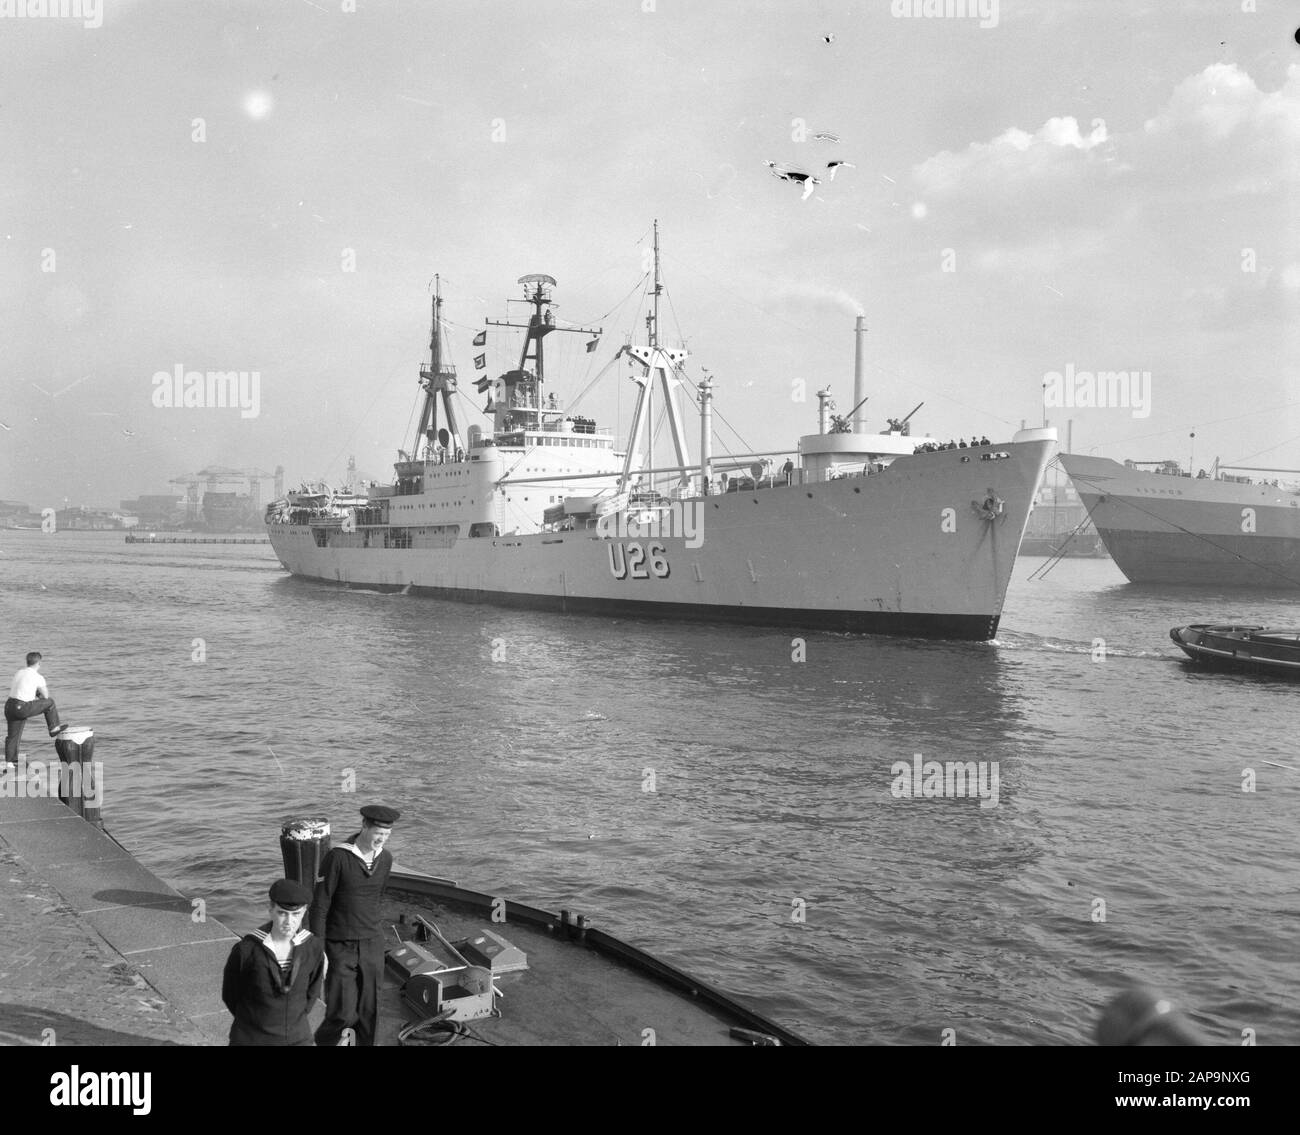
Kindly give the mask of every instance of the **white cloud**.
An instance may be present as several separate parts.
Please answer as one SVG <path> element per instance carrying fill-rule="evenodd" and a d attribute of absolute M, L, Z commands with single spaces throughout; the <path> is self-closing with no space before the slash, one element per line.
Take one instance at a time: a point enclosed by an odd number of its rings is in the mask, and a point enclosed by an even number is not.
<path fill-rule="evenodd" d="M 1261 91 L 1250 77 L 1234 65 L 1214 64 L 1179 84 L 1165 107 L 1134 136 L 1131 149 L 1143 157 L 1153 179 L 1175 184 L 1190 175 L 1200 184 L 1226 194 L 1265 192 L 1279 180 L 1300 181 L 1300 65 L 1292 65 L 1280 90 L 1269 92 Z"/>
<path fill-rule="evenodd" d="M 1094 119 L 1086 135 L 1082 132 L 1076 119 L 1068 116 L 1051 118 L 1033 134 L 1013 126 L 991 142 L 973 144 L 960 153 L 944 151 L 926 160 L 913 170 L 913 176 L 924 193 L 936 195 L 955 193 L 973 181 L 988 184 L 1030 177 L 1041 177 L 1072 173 L 1077 153 L 1090 151 L 1109 140 L 1104 120 Z"/>
<path fill-rule="evenodd" d="M 1085 129 L 1074 116 L 1052 117 L 1032 132 L 1013 125 L 990 141 L 934 155 L 912 169 L 912 177 L 940 239 L 974 253 L 966 262 L 987 266 L 1013 259 L 1065 268 L 1079 256 L 1123 259 L 1123 249 L 1149 244 L 1172 271 L 1214 270 L 1208 258 L 1227 264 L 1229 253 L 1196 249 L 1210 234 L 1240 233 L 1240 245 L 1273 249 L 1289 262 L 1295 253 L 1276 244 L 1295 241 L 1281 219 L 1289 211 L 1283 184 L 1300 179 L 1300 65 L 1293 65 L 1278 91 L 1262 91 L 1248 74 L 1233 64 L 1214 64 L 1176 84 L 1164 106 L 1134 131 L 1113 133 L 1097 118 Z"/>
<path fill-rule="evenodd" d="M 989 142 L 974 143 L 960 152 L 942 151 L 916 166 L 912 175 L 920 190 L 930 198 L 994 197 L 1023 210 L 1027 194 L 1068 185 L 1064 205 L 1079 201 L 1081 183 L 1099 190 L 1120 180 L 1128 187 L 1166 187 L 1177 193 L 1254 193 L 1266 191 L 1279 180 L 1300 180 L 1300 65 L 1292 65 L 1280 90 L 1263 92 L 1248 74 L 1235 65 L 1215 63 L 1178 84 L 1165 105 L 1137 131 L 1112 135 L 1102 119 L 1093 119 L 1086 133 L 1073 116 L 1053 117 L 1032 133 L 1014 125 Z"/>
<path fill-rule="evenodd" d="M 1285 110 L 1285 90 L 1268 95 L 1260 91 L 1248 75 L 1232 64 L 1209 65 L 1200 73 L 1184 80 L 1175 90 L 1168 104 L 1154 117 L 1144 124 L 1145 133 L 1154 134 L 1183 131 L 1189 126 L 1201 129 L 1210 137 L 1221 139 L 1250 124 L 1253 119 Z M 1288 85 L 1294 88 L 1300 69 L 1292 66 L 1288 78 Z"/>

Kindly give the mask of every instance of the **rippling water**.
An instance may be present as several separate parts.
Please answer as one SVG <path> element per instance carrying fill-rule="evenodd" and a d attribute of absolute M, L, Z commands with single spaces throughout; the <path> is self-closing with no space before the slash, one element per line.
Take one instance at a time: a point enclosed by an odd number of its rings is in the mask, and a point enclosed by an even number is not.
<path fill-rule="evenodd" d="M 1118 980 L 1140 977 L 1181 1001 L 1217 1043 L 1239 1043 L 1241 1028 L 1255 1028 L 1260 1044 L 1300 1042 L 1296 872 L 1300 769 L 1293 738 L 1298 684 L 1189 672 L 1166 633 L 1175 623 L 1238 620 L 1295 624 L 1295 595 L 1232 595 L 1130 586 L 1110 561 L 1065 561 L 1038 583 L 1027 578 L 1042 560 L 1019 562 L 995 645 L 808 634 L 805 661 L 794 661 L 790 633 L 509 611 L 331 588 L 285 576 L 266 545 L 125 545 L 119 533 L 0 533 L 1 660 L 14 670 L 37 648 L 66 721 L 93 726 L 106 772 L 106 824 L 151 869 L 240 929 L 259 917 L 267 882 L 280 872 L 277 834 L 285 814 L 325 812 L 345 837 L 360 803 L 379 798 L 404 810 L 391 845 L 400 861 L 509 898 L 586 913 L 602 926 L 671 959 L 822 1043 L 935 1043 L 951 1027 L 960 1043 L 1084 1043 Z M 927 759 L 999 762 L 999 806 L 968 799 L 895 799 L 890 766 L 921 752 Z M 1245 768 L 1256 770 L 1257 792 L 1241 791 Z"/>

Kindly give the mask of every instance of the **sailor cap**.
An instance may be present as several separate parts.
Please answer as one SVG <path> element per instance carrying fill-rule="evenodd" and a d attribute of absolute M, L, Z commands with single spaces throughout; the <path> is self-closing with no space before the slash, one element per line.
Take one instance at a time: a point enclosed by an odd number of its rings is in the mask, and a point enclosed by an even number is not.
<path fill-rule="evenodd" d="M 271 885 L 269 895 L 271 902 L 286 910 L 290 910 L 306 906 L 312 901 L 312 893 L 307 887 L 290 879 L 282 878 Z"/>
<path fill-rule="evenodd" d="M 360 809 L 361 816 L 375 824 L 391 825 L 397 821 L 401 813 L 397 810 L 383 805 L 371 804 Z"/>

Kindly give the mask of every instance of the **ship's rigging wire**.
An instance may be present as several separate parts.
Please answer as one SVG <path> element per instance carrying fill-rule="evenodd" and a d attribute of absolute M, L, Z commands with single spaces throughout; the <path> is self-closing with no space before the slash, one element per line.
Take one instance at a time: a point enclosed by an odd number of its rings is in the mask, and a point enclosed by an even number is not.
<path fill-rule="evenodd" d="M 404 442 L 406 441 L 408 433 L 411 433 L 413 443 L 418 451 L 419 439 L 412 431 L 412 424 L 415 418 L 415 413 L 421 402 L 421 396 L 418 392 L 413 401 L 411 412 L 408 418 L 408 422 L 401 435 Z M 418 457 L 418 453 L 407 449 L 406 452 L 412 452 L 414 456 Z"/>
<path fill-rule="evenodd" d="M 716 421 L 730 430 L 742 451 L 752 452 L 753 447 L 734 425 L 724 416 L 715 403 L 712 414 Z M 669 307 L 677 333 L 678 342 L 686 343 L 668 286 L 661 278 L 660 285 Z M 673 369 L 676 377 L 686 385 L 693 396 L 697 405 L 699 401 L 698 385 L 691 379 L 682 366 L 674 365 Z M 723 448 L 725 456 L 735 458 L 734 454 L 715 428 L 714 439 Z M 648 286 L 649 273 L 645 279 Z M 659 330 L 656 326 L 656 335 Z"/>
<path fill-rule="evenodd" d="M 1228 555 L 1245 562 L 1281 579 L 1285 580 L 1288 586 L 1300 585 L 1300 580 L 1286 575 L 1268 565 L 1259 562 L 1217 543 L 1208 537 L 1177 524 L 1127 499 L 1119 500 L 1103 486 L 1077 474 L 1072 474 L 1070 479 L 1094 488 L 1102 496 L 1128 506 L 1148 516 L 1181 532 L 1204 542 Z"/>
<path fill-rule="evenodd" d="M 365 413 L 357 419 L 353 428 L 336 454 L 325 467 L 326 470 L 333 469 L 350 446 L 353 439 L 379 400 L 387 391 L 393 379 L 405 365 L 405 359 L 399 359 L 390 369 L 388 374 Z M 403 440 L 406 438 L 404 430 Z"/>
<path fill-rule="evenodd" d="M 1057 548 L 1048 558 L 1045 563 L 1041 565 L 1028 576 L 1029 581 L 1041 581 L 1064 559 L 1073 540 L 1090 523 L 1091 517 L 1085 512 L 1084 517 L 1065 537 Z M 1058 455 L 1053 457 L 1044 470 L 1044 483 L 1049 470 L 1061 470 L 1060 459 Z"/>
<path fill-rule="evenodd" d="M 669 308 L 677 334 L 678 341 L 685 345 L 687 341 L 683 333 L 672 299 L 671 294 L 665 284 L 662 289 L 666 299 L 667 299 Z"/>
<path fill-rule="evenodd" d="M 1124 439 L 1126 444 L 1136 441 L 1162 437 L 1192 429 L 1196 429 L 1251 417 L 1264 413 L 1270 413 L 1300 405 L 1300 399 L 1273 406 L 1265 407 L 1240 414 L 1207 421 L 1188 423 L 1155 433 L 1140 435 Z M 1246 457 L 1237 460 L 1244 461 L 1300 439 L 1292 438 Z M 1091 454 L 1104 447 L 1100 445 L 1091 448 L 1086 452 Z"/>
<path fill-rule="evenodd" d="M 742 455 L 753 452 L 752 447 L 736 427 L 734 427 L 715 405 L 711 414 L 734 435 L 736 442 L 742 447 Z M 687 386 L 694 395 L 697 402 L 699 398 L 698 386 L 686 373 L 682 367 L 675 368 L 678 376 Z M 734 458 L 738 455 L 731 451 L 716 429 L 713 433 L 714 440 L 723 447 L 725 456 Z M 795 449 L 791 447 L 789 452 L 794 453 Z"/>
<path fill-rule="evenodd" d="M 502 479 L 510 477 L 518 468 L 521 462 L 529 458 L 539 449 L 538 445 L 525 449 L 522 453 L 508 469 L 504 471 Z M 607 362 L 601 371 L 587 388 L 589 389 L 601 380 L 602 376 L 616 364 L 618 355 Z M 576 403 L 567 405 L 567 409 L 571 410 L 576 407 Z M 557 476 L 556 480 L 560 480 L 561 476 Z"/>
<path fill-rule="evenodd" d="M 620 300 L 607 312 L 603 315 L 587 322 L 602 324 L 624 305 L 638 289 L 647 285 L 651 277 L 651 273 L 647 272 L 638 280 L 624 297 Z"/>
<path fill-rule="evenodd" d="M 558 321 L 575 326 L 581 326 L 588 323 L 602 324 L 618 312 L 639 289 L 646 286 L 651 274 L 646 272 L 620 300 L 615 303 L 607 312 L 592 320 L 582 320 L 575 324 L 567 320 Z M 610 360 L 586 385 L 576 397 L 565 401 L 565 410 L 572 411 L 578 409 L 583 399 L 599 384 L 614 361 Z M 457 386 L 457 392 L 475 412 L 486 418 L 486 413 Z M 477 334 L 481 329 L 460 325 L 444 318 L 443 322 Z M 565 374 L 569 373 L 570 367 L 563 365 L 563 356 L 568 355 L 568 351 L 561 351 L 557 362 L 561 363 L 559 369 Z M 594 352 L 587 361 L 588 374 L 597 361 Z M 515 334 L 513 346 L 516 353 L 520 342 L 520 336 Z M 498 365 L 487 369 L 486 373 L 501 369 Z M 552 344 L 552 358 L 556 357 L 554 353 L 558 344 Z"/>
<path fill-rule="evenodd" d="M 986 415 L 1009 426 L 1014 426 L 1015 422 L 990 411 L 986 405 L 971 405 L 949 394 L 936 391 L 883 366 L 869 358 L 866 363 L 875 371 L 895 381 L 910 386 L 932 398 L 942 399 L 973 413 Z M 819 342 L 824 341 L 824 334 L 809 327 L 792 321 L 728 287 L 675 255 L 668 257 L 695 273 L 729 295 L 758 310 L 770 319 L 780 322 Z"/>
<path fill-rule="evenodd" d="M 1237 459 L 1232 463 L 1221 463 L 1221 467 L 1231 468 L 1247 460 L 1251 460 L 1264 454 L 1272 452 L 1277 449 L 1294 442 L 1300 439 L 1300 434 L 1282 442 L 1243 457 Z"/>
<path fill-rule="evenodd" d="M 715 405 L 712 411 L 713 416 L 733 434 L 738 444 L 747 451 L 752 451 L 752 446 L 737 428 L 733 426 Z M 678 335 L 678 340 L 684 343 L 685 341 L 669 290 L 665 285 L 663 289 Z M 677 371 L 680 379 L 684 381 L 693 393 L 698 405 L 699 397 L 698 385 L 686 374 L 685 369 L 678 366 Z M 715 429 L 714 435 L 719 445 L 723 447 L 729 457 L 735 456 L 728 448 Z"/>
<path fill-rule="evenodd" d="M 753 452 L 753 446 L 727 418 L 715 404 L 712 411 L 713 417 L 731 432 L 743 453 Z M 662 284 L 662 289 L 667 301 L 678 335 L 678 340 L 685 343 L 670 292 L 666 284 Z M 688 387 L 694 396 L 697 404 L 699 400 L 698 386 L 686 373 L 683 367 L 678 366 L 673 368 L 677 375 Z M 725 456 L 733 458 L 737 456 L 728 446 L 715 428 L 714 438 L 724 451 Z M 790 453 L 795 452 L 792 446 Z"/>
<path fill-rule="evenodd" d="M 675 255 L 663 254 L 712 283 L 730 295 L 755 308 L 766 315 L 808 335 L 818 335 L 812 329 L 785 318 L 779 314 L 771 311 L 746 296 L 734 291 Z M 1254 416 L 1260 413 L 1270 413 L 1300 405 L 1300 399 L 1271 407 L 1209 421 L 1173 427 L 1168 430 L 1127 439 L 1132 441 L 1166 436 L 1191 428 L 1198 428 Z M 874 371 L 898 381 L 910 383 L 918 389 L 949 401 L 973 412 L 990 413 L 986 407 L 974 407 L 948 395 L 939 394 L 868 359 Z M 1236 460 L 1237 464 L 1269 452 L 1300 439 L 1299 435 L 1293 438 Z M 995 414 L 989 415 L 1010 426 L 1015 425 L 1012 421 Z M 739 433 L 733 429 L 739 441 L 743 441 Z M 714 414 L 722 418 L 715 406 Z M 673 308 L 674 321 L 677 315 Z M 670 310 L 672 305 L 669 295 Z"/>
<path fill-rule="evenodd" d="M 673 260 L 731 296 L 761 312 L 766 316 L 811 337 L 821 338 L 820 333 L 807 326 L 788 319 L 736 291 L 676 255 L 661 252 L 661 258 Z M 1300 405 L 1300 399 L 1221 418 L 1185 424 L 1156 432 L 1131 437 L 1125 440 L 1131 442 L 1164 437 L 1193 428 L 1197 429 L 1275 412 Z M 919 389 L 975 412 L 989 413 L 987 407 L 972 407 L 948 395 L 938 394 L 868 359 L 873 371 L 897 381 L 909 383 Z M 648 288 L 652 273 L 647 271 L 608 312 L 591 322 L 602 323 L 625 305 L 629 298 L 640 288 Z M 1300 439 L 1299 435 L 1277 444 L 1222 464 L 1229 467 L 1273 451 Z M 738 443 L 744 446 L 748 444 L 738 430 L 728 421 L 715 404 L 713 412 L 715 417 L 733 433 Z M 569 405 L 575 409 L 604 376 L 603 368 Z M 664 285 L 664 293 L 667 298 L 679 341 L 684 339 L 669 289 Z M 444 323 L 475 333 L 479 330 L 444 318 Z M 1016 423 L 995 414 L 989 415 L 1010 426 Z M 647 234 L 643 233 L 633 246 L 642 244 Z M 638 307 L 638 318 L 644 303 L 644 298 Z M 1093 447 L 1086 452 L 1092 453 L 1102 447 Z M 695 385 L 686 377 L 693 390 Z"/>
<path fill-rule="evenodd" d="M 566 408 L 571 411 L 576 410 L 581 405 L 584 398 L 601 382 L 607 371 L 619 358 L 618 354 L 608 361 L 587 384 L 576 397 L 566 400 Z M 612 308 L 603 315 L 589 322 L 601 325 L 620 311 L 638 290 L 647 288 L 652 274 L 647 272 L 633 286 Z M 622 389 L 621 384 L 616 389 L 616 405 L 615 420 L 617 424 L 621 408 L 621 395 Z M 588 375 L 595 362 L 594 355 L 588 362 Z"/>
<path fill-rule="evenodd" d="M 584 321 L 601 324 L 617 314 L 639 290 L 641 295 L 633 320 L 634 326 L 641 321 L 648 299 L 653 272 L 645 272 L 624 296 L 605 313 L 594 320 Z M 608 376 L 621 354 L 615 354 L 582 388 L 576 396 L 565 401 L 566 411 L 577 411 L 590 394 Z M 716 422 L 730 431 L 742 451 L 746 452 L 753 448 L 740 432 L 715 405 L 713 413 Z M 698 387 L 681 366 L 674 366 L 674 372 L 698 402 Z M 661 282 L 680 341 L 684 340 L 669 289 Z M 528 448 L 502 475 L 507 478 L 516 472 L 522 462 L 530 457 L 534 450 Z M 715 428 L 714 437 L 726 457 L 735 457 L 735 453 Z M 621 421 L 621 382 L 616 389 L 615 421 Z M 660 436 L 664 419 L 662 408 L 653 427 L 653 435 Z M 487 415 L 458 388 L 457 392 L 478 414 Z M 560 365 L 562 373 L 569 373 L 569 367 Z M 626 444 L 630 446 L 635 442 L 629 437 Z M 589 366 L 596 362 L 592 359 Z"/>
<path fill-rule="evenodd" d="M 581 405 L 582 401 L 604 378 L 609 370 L 615 366 L 619 356 L 615 354 L 587 384 L 577 396 L 570 401 L 566 402 L 566 409 L 575 410 Z"/>
<path fill-rule="evenodd" d="M 607 312 L 590 322 L 602 324 L 620 311 L 640 289 L 641 295 L 634 318 L 634 325 L 641 320 L 648 301 L 652 272 L 646 271 L 634 284 Z M 621 352 L 615 354 L 582 388 L 572 399 L 565 399 L 566 410 L 573 411 L 578 409 L 587 397 L 606 377 L 620 356 Z M 715 405 L 712 412 L 716 422 L 732 434 L 743 455 L 752 451 L 752 446 L 742 434 Z M 811 335 L 810 330 L 762 307 L 751 300 L 718 284 L 722 288 L 770 317 Z M 676 376 L 684 385 L 697 404 L 699 399 L 699 386 L 686 372 L 683 366 L 674 366 L 673 370 Z M 679 343 L 685 341 L 670 291 L 661 279 L 661 289 L 667 300 Z M 652 425 L 651 434 L 653 448 L 653 439 L 661 436 L 667 410 L 661 407 Z M 722 451 L 721 456 L 735 459 L 737 454 L 715 428 L 714 439 Z M 536 447 L 525 450 L 504 473 L 504 478 L 510 477 L 533 453 Z M 456 391 L 465 405 L 485 418 L 487 413 L 458 386 Z M 455 327 L 478 334 L 478 330 L 445 317 L 440 321 L 444 326 Z M 403 438 L 405 440 L 421 401 L 422 393 L 416 396 Z M 616 390 L 617 399 L 616 422 L 621 417 L 621 383 Z M 900 377 L 873 363 L 875 370 L 896 378 Z M 712 278 L 688 265 L 684 265 L 707 280 Z M 570 367 L 562 364 L 559 369 L 564 373 L 570 373 Z M 566 361 L 563 356 L 569 352 L 561 352 L 561 357 L 555 361 L 561 364 Z M 596 360 L 592 358 L 588 365 L 588 373 Z M 627 445 L 634 445 L 634 439 L 628 438 Z M 659 327 L 655 327 L 656 337 L 660 338 Z M 418 448 L 419 439 L 414 437 L 413 442 Z"/>
<path fill-rule="evenodd" d="M 1029 581 L 1041 581 L 1056 566 L 1064 559 L 1074 538 L 1081 533 L 1088 524 L 1091 518 L 1085 515 L 1084 519 L 1079 522 L 1064 538 L 1056 549 L 1049 557 L 1046 562 L 1029 575 Z"/>

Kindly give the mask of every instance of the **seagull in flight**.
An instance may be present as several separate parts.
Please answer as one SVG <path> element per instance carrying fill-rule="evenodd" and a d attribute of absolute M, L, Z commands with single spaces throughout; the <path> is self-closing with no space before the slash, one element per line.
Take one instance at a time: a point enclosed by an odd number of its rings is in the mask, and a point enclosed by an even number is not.
<path fill-rule="evenodd" d="M 828 180 L 833 181 L 838 168 L 842 166 L 849 168 L 856 168 L 855 164 L 842 160 L 833 160 L 827 164 L 826 168 L 830 171 Z"/>
<path fill-rule="evenodd" d="M 820 183 L 820 179 L 805 171 L 797 168 L 769 161 L 764 162 L 772 171 L 773 175 L 781 179 L 803 186 L 803 192 L 801 200 L 807 200 Z"/>

